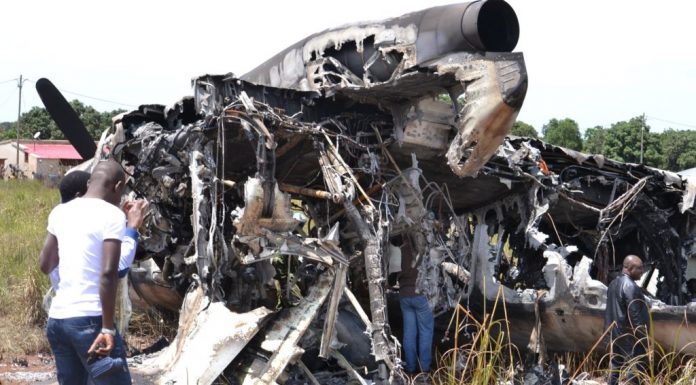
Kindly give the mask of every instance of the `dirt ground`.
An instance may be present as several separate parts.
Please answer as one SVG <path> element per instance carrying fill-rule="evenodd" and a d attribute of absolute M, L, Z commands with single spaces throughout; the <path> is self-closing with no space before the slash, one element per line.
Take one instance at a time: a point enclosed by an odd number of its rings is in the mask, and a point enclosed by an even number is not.
<path fill-rule="evenodd" d="M 0 354 L 0 385 L 23 385 L 27 384 L 38 385 L 58 385 L 56 375 L 55 363 L 53 357 L 50 353 L 41 353 L 33 355 L 4 355 Z M 148 336 L 144 337 L 128 336 L 127 339 L 130 349 L 144 349 L 152 345 L 159 337 Z M 134 351 L 130 350 L 128 354 L 129 358 Z"/>
<path fill-rule="evenodd" d="M 0 385 L 58 385 L 55 374 L 55 368 L 52 356 L 47 354 L 36 355 L 5 357 L 0 356 Z M 594 378 L 585 380 L 582 384 L 593 385 L 606 385 L 605 378 Z M 138 383 L 137 373 L 131 373 L 133 376 L 134 383 Z"/>
<path fill-rule="evenodd" d="M 47 354 L 39 354 L 37 355 L 0 356 L 0 385 L 18 384 L 29 384 L 50 385 L 57 384 L 55 374 L 55 369 L 53 357 Z"/>

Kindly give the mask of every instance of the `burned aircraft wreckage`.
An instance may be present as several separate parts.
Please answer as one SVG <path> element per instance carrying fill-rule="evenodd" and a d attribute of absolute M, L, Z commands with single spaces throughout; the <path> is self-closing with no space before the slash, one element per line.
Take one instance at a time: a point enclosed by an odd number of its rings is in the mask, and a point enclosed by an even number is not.
<path fill-rule="evenodd" d="M 130 275 L 134 297 L 162 310 L 180 311 L 179 334 L 168 348 L 145 360 L 137 370 L 161 383 L 188 378 L 209 384 L 223 372 L 245 384 L 269 384 L 297 379 L 325 383 L 326 363 L 314 357 L 334 358 L 345 374 L 386 384 L 400 372 L 399 345 L 391 326 L 398 318 L 388 300 L 397 289 L 387 284 L 388 273 L 400 270 L 396 239 L 407 233 L 415 242 L 419 260 L 419 287 L 439 316 L 461 302 L 475 309 L 502 297 L 508 309 L 513 342 L 524 347 L 538 321 L 547 349 L 554 351 L 587 351 L 603 332 L 602 322 L 606 285 L 628 252 L 643 256 L 650 267 L 645 282 L 658 280 L 651 306 L 657 340 L 665 345 L 693 352 L 694 329 L 683 324 L 696 316 L 685 304 L 687 262 L 695 250 L 693 205 L 696 187 L 676 174 L 574 152 L 532 139 L 506 137 L 526 96 L 527 78 L 523 55 L 513 52 L 520 31 L 514 10 L 502 0 L 489 0 L 427 9 L 383 22 L 351 25 L 316 34 L 295 44 L 245 75 L 202 76 L 193 81 L 194 94 L 168 108 L 147 104 L 118 118 L 96 154 L 109 153 L 130 172 L 132 193 L 149 199 L 152 207 L 139 243 L 138 260 Z"/>

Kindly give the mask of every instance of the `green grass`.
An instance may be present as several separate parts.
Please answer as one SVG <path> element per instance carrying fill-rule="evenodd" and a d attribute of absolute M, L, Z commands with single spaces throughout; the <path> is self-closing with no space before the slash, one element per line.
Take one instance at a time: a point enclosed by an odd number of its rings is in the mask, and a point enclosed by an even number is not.
<path fill-rule="evenodd" d="M 50 211 L 59 201 L 58 189 L 47 188 L 38 181 L 24 180 L 0 181 L 0 266 L 0 353 L 19 354 L 29 354 L 49 349 L 44 336 L 43 329 L 46 317 L 41 307 L 42 296 L 49 285 L 47 278 L 38 269 L 38 256 L 46 235 L 47 218 Z"/>

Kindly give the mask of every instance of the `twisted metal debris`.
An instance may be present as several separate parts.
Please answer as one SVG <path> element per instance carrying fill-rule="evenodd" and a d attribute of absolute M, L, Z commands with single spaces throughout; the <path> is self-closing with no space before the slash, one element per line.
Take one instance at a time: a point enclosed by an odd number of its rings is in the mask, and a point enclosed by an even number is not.
<path fill-rule="evenodd" d="M 671 173 L 582 154 L 523 138 L 505 138 L 523 103 L 528 78 L 521 53 L 512 53 L 520 30 L 513 10 L 503 1 L 491 0 L 434 8 L 377 23 L 357 24 L 327 31 L 300 41 L 244 76 L 206 75 L 193 80 L 194 94 L 168 108 L 147 104 L 118 118 L 98 151 L 107 150 L 130 171 L 132 192 L 149 199 L 152 207 L 139 247 L 140 265 L 131 271 L 131 284 L 141 299 L 157 308 L 181 312 L 178 339 L 156 356 L 144 360 L 140 373 L 154 382 L 167 383 L 187 376 L 206 384 L 221 376 L 244 384 L 325 383 L 325 378 L 352 378 L 363 383 L 395 383 L 401 376 L 396 310 L 387 301 L 396 291 L 386 280 L 400 262 L 389 240 L 407 232 L 414 240 L 420 263 L 418 285 L 437 315 L 444 315 L 462 301 L 477 310 L 503 292 L 510 316 L 513 342 L 525 347 L 534 328 L 541 331 L 547 350 L 586 351 L 601 334 L 606 284 L 625 253 L 644 254 L 651 268 L 644 286 L 659 276 L 652 306 L 659 342 L 690 350 L 696 331 L 680 323 L 695 320 L 693 310 L 685 305 L 686 264 L 694 253 L 692 182 Z M 207 357 L 203 367 L 187 357 Z"/>

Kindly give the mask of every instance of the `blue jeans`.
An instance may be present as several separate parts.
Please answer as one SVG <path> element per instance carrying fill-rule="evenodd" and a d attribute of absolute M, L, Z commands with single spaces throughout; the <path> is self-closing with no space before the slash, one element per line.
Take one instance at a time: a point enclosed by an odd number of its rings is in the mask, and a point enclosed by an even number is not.
<path fill-rule="evenodd" d="M 57 371 L 58 382 L 62 385 L 81 385 L 85 384 L 104 385 L 114 385 L 131 384 L 131 378 L 125 363 L 126 354 L 122 339 L 118 333 L 114 339 L 114 347 L 110 354 L 111 358 L 121 364 L 117 369 L 96 378 L 91 375 L 89 370 L 94 364 L 89 365 L 87 352 L 102 328 L 102 316 L 94 317 L 79 317 L 64 319 L 57 319 L 49 318 L 46 330 L 48 340 L 54 355 Z"/>
<path fill-rule="evenodd" d="M 430 370 L 432 359 L 432 344 L 434 324 L 434 317 L 426 297 L 421 295 L 406 297 L 400 297 L 400 305 L 403 317 L 403 346 L 406 365 L 405 369 L 409 373 L 416 373 L 418 360 L 422 371 L 426 372 Z"/>

